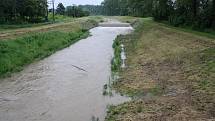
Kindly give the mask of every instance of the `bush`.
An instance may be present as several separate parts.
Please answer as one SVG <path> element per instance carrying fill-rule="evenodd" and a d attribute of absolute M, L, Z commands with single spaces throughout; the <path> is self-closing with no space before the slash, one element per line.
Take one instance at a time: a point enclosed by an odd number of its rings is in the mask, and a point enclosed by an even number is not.
<path fill-rule="evenodd" d="M 179 16 L 179 17 L 175 15 L 171 16 L 168 18 L 170 24 L 176 27 L 180 26 L 181 25 L 185 24 L 185 18 L 183 16 Z"/>

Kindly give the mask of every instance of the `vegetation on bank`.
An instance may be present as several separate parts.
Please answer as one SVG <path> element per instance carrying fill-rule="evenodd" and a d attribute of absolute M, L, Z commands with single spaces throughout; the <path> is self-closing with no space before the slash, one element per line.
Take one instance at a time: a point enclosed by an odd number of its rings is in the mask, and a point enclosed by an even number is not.
<path fill-rule="evenodd" d="M 17 38 L 18 37 L 27 36 L 25 35 L 32 34 L 38 32 L 56 31 L 76 31 L 81 28 L 86 28 L 86 29 L 90 27 L 92 25 L 87 23 L 94 23 L 96 26 L 96 23 L 101 21 L 102 18 L 98 16 L 91 16 L 89 17 L 73 18 L 59 19 L 58 18 L 59 22 L 50 24 L 30 24 L 29 27 L 17 24 L 18 25 L 4 25 L 4 27 L 2 28 L 0 28 L 0 40 L 13 39 Z"/>
<path fill-rule="evenodd" d="M 23 24 L 1 24 L 0 27 L 0 33 L 2 31 L 16 29 L 22 28 L 35 27 L 46 25 L 51 24 L 51 22 L 44 22 L 44 23 L 30 24 L 27 23 Z"/>
<path fill-rule="evenodd" d="M 6 0 L 1 0 L 0 3 L 0 9 L 1 7 L 0 14 L 0 24 L 22 24 L 33 23 L 37 23 L 50 22 L 48 21 L 53 19 L 53 17 L 52 19 L 53 14 L 58 15 L 63 15 L 63 17 L 67 16 L 72 17 L 78 17 L 89 16 L 89 12 L 88 11 L 84 11 L 81 7 L 75 5 L 64 7 L 65 6 L 61 3 L 58 4 L 57 8 L 53 10 L 48 8 L 48 6 L 52 5 L 46 0 Z"/>
<path fill-rule="evenodd" d="M 112 16 L 125 16 L 146 17 L 152 17 L 157 21 L 164 21 L 170 25 L 177 27 L 182 27 L 189 28 L 200 31 L 209 33 L 213 33 L 215 29 L 215 0 L 128 0 L 124 1 L 120 0 L 104 0 L 100 6 L 85 6 L 87 10 L 87 8 L 91 8 L 93 10 L 89 10 L 92 15 L 97 14 Z M 97 11 L 99 10 L 100 12 Z"/>
<path fill-rule="evenodd" d="M 111 69 L 114 73 L 115 72 L 120 70 L 121 62 L 121 44 L 120 39 L 121 41 L 121 36 L 118 36 L 115 40 L 112 47 L 113 47 L 114 51 L 114 57 L 111 62 Z"/>
<path fill-rule="evenodd" d="M 121 44 L 125 44 L 124 43 L 128 36 L 132 36 L 130 34 L 128 35 L 121 35 L 117 36 L 117 37 L 114 41 L 113 45 L 112 46 L 114 50 L 114 57 L 111 62 L 111 69 L 113 72 L 117 72 L 121 71 Z M 141 22 L 140 18 L 128 17 L 129 16 L 119 17 L 115 16 L 111 18 L 116 19 L 117 19 L 121 21 L 122 22 L 126 22 L 131 24 L 135 29 L 135 31 L 140 31 L 140 30 L 142 26 L 143 22 Z M 139 32 L 135 32 L 132 34 L 136 33 L 135 34 Z"/>
<path fill-rule="evenodd" d="M 85 20 L 85 19 L 78 22 L 69 23 L 62 24 L 59 29 L 53 29 L 55 30 L 50 29 L 49 31 L 34 33 L 30 33 L 26 35 L 22 36 L 17 36 L 16 38 L 12 39 L 0 40 L 0 77 L 8 76 L 9 75 L 13 72 L 19 71 L 23 69 L 24 66 L 31 63 L 36 60 L 38 60 L 50 55 L 58 50 L 59 50 L 68 46 L 80 39 L 87 36 L 88 34 L 88 30 L 93 27 L 97 25 L 97 20 L 93 19 L 93 17 L 92 17 Z"/>
<path fill-rule="evenodd" d="M 3 31 L 17 29 L 24 28 L 37 27 L 46 25 L 59 23 L 62 22 L 70 22 L 74 20 L 73 18 L 67 16 L 61 15 L 55 15 L 55 23 L 51 22 L 47 22 L 33 23 L 24 22 L 22 23 L 15 23 L 11 24 L 13 23 L 5 24 L 0 24 L 0 32 Z M 53 19 L 52 18 L 52 14 L 49 14 L 49 20 Z"/>
<path fill-rule="evenodd" d="M 9 0 L 1 0 L 0 3 L 0 9 L 1 7 L 0 14 L 0 24 L 5 23 L 14 23 L 31 22 L 35 23 L 39 22 L 44 21 L 45 18 L 47 18 L 47 14 L 48 8 L 47 1 L 45 0 Z"/>
<path fill-rule="evenodd" d="M 132 101 L 116 106 L 111 106 L 106 117 L 106 121 L 121 121 L 132 120 L 130 121 L 143 120 L 151 121 L 154 120 L 175 120 L 173 121 L 189 120 L 193 121 L 200 120 L 211 120 L 215 119 L 215 106 L 215 83 L 214 79 L 215 67 L 215 41 L 213 35 L 209 38 L 203 36 L 199 36 L 196 32 L 189 30 L 185 32 L 185 30 L 181 31 L 181 29 L 169 27 L 165 25 L 155 22 L 149 18 L 144 19 L 139 19 L 138 26 L 132 34 L 123 36 L 118 41 L 123 43 L 125 46 L 128 58 L 127 62 L 128 66 L 125 70 L 120 70 L 119 72 L 120 78 L 113 85 L 114 88 L 121 93 L 134 97 Z"/>

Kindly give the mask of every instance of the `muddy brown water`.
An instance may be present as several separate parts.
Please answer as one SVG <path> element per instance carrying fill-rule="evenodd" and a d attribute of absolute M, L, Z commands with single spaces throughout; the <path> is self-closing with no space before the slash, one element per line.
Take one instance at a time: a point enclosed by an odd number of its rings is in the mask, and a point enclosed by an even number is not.
<path fill-rule="evenodd" d="M 129 98 L 120 96 L 119 94 L 113 94 L 113 97 L 105 96 L 102 95 L 103 86 L 107 83 L 111 75 L 110 64 L 113 54 L 112 44 L 117 35 L 122 34 L 126 34 L 132 31 L 132 27 L 97 27 L 90 30 L 92 36 L 91 36 L 76 43 L 67 48 L 62 50 L 43 60 L 32 64 L 28 66 L 22 71 L 19 73 L 12 75 L 12 77 L 0 80 L 0 121 L 91 121 L 92 116 L 99 117 L 100 121 L 104 120 L 106 114 L 107 106 L 111 104 L 116 105 L 129 100 Z"/>

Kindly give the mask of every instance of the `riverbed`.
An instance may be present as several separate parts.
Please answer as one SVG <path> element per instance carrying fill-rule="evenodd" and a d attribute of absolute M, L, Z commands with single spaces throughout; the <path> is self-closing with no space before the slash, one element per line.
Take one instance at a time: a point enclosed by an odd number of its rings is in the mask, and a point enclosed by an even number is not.
<path fill-rule="evenodd" d="M 104 120 L 108 105 L 116 105 L 129 100 L 129 98 L 121 96 L 118 94 L 113 94 L 113 96 L 102 96 L 103 85 L 107 84 L 111 76 L 111 60 L 113 57 L 113 52 L 112 45 L 115 38 L 120 34 L 126 34 L 132 31 L 132 27 L 110 27 L 106 26 L 104 27 L 97 27 L 90 30 L 91 36 L 85 39 L 81 40 L 67 48 L 60 51 L 42 60 L 29 65 L 22 71 L 11 76 L 11 77 L 0 80 L 0 121 L 91 121 L 92 117 L 98 117 L 102 121 Z"/>

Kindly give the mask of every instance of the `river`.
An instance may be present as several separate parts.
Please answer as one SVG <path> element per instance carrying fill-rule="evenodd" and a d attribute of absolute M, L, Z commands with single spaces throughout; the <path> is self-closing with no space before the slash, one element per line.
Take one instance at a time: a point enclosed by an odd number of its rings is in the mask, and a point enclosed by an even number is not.
<path fill-rule="evenodd" d="M 103 86 L 108 83 L 111 73 L 111 64 L 110 64 L 113 54 L 112 44 L 117 35 L 122 34 L 126 34 L 133 30 L 131 27 L 97 27 L 90 30 L 91 36 L 85 39 L 83 39 L 74 44 L 69 47 L 57 52 L 54 54 L 40 61 L 35 62 L 26 67 L 23 71 L 14 74 L 10 77 L 0 80 L 0 121 L 91 121 L 92 116 L 98 117 L 102 121 L 104 120 L 106 114 L 107 106 L 111 104 L 117 105 L 129 100 L 129 98 L 115 94 L 111 97 L 102 95 Z"/>

